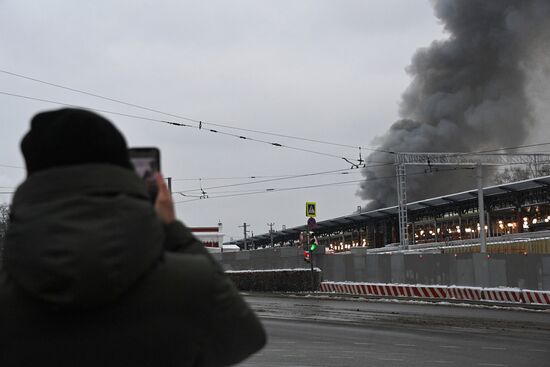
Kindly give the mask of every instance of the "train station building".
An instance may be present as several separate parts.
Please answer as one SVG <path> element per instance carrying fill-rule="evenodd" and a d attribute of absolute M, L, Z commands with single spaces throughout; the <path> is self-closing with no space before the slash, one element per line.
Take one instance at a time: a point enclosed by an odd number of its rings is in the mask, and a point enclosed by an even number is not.
<path fill-rule="evenodd" d="M 499 237 L 550 229 L 550 175 L 522 181 L 492 186 L 483 188 L 487 237 Z M 409 245 L 472 240 L 479 237 L 478 190 L 470 190 L 438 197 L 407 203 Z M 399 231 L 398 206 L 392 206 L 371 211 L 357 211 L 350 215 L 317 222 L 313 231 L 320 244 L 332 252 L 345 252 L 354 247 L 379 248 L 399 244 Z M 311 230 L 304 225 L 249 238 L 249 243 L 254 243 L 255 247 L 266 247 L 270 245 L 272 235 L 275 246 L 293 246 L 300 245 L 304 237 L 302 233 Z M 240 240 L 231 243 L 244 249 L 244 241 Z"/>

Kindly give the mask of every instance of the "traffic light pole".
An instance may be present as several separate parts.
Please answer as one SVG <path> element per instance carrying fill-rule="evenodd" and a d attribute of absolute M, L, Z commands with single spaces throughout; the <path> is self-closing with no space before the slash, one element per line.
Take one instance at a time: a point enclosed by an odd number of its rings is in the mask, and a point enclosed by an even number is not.
<path fill-rule="evenodd" d="M 313 237 L 315 241 L 315 247 L 312 243 L 309 230 L 308 232 L 307 243 L 307 250 L 309 254 L 310 265 L 311 273 L 311 288 L 312 292 L 316 292 L 315 279 L 314 265 L 313 254 L 314 252 L 317 247 L 317 243 L 315 237 Z"/>
<path fill-rule="evenodd" d="M 310 258 L 311 276 L 311 282 L 312 292 L 316 292 L 314 271 L 313 256 L 313 251 L 310 251 Z"/>

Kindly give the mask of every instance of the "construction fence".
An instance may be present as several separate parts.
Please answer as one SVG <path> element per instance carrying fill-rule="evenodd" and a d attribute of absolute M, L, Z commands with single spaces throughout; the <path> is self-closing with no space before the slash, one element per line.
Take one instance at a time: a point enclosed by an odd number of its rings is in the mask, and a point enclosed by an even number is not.
<path fill-rule="evenodd" d="M 482 254 L 478 253 L 406 254 L 401 253 L 389 254 L 370 254 L 358 251 L 342 254 L 325 254 L 322 245 L 313 256 L 314 266 L 321 269 L 323 281 L 414 284 L 481 287 L 507 287 L 537 290 L 550 290 L 550 254 L 512 253 L 507 254 L 493 253 Z M 303 250 L 293 247 L 287 247 L 228 253 L 214 254 L 226 270 L 256 270 L 309 268 L 310 264 L 303 261 Z"/>

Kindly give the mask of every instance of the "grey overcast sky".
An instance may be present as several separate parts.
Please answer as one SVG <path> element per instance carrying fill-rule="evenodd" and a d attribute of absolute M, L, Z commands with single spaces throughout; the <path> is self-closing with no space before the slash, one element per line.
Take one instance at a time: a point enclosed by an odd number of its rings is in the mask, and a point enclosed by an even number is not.
<path fill-rule="evenodd" d="M 133 1 L 0 0 L 0 69 L 24 75 L 202 121 L 359 146 L 370 146 L 375 137 L 383 134 L 397 118 L 400 97 L 410 80 L 405 70 L 415 50 L 445 37 L 428 0 L 255 1 Z M 358 183 L 220 198 L 216 196 L 362 180 L 358 169 L 345 174 L 329 174 L 213 189 L 208 188 L 262 179 L 211 179 L 257 176 L 284 176 L 344 169 L 351 167 L 341 159 L 288 149 L 197 130 L 104 113 L 124 133 L 130 146 L 157 146 L 161 150 L 164 175 L 174 177 L 173 190 L 196 196 L 201 192 L 188 192 L 202 186 L 210 198 L 198 200 L 175 193 L 178 217 L 191 226 L 210 226 L 222 221 L 227 240 L 242 238 L 242 222 L 249 223 L 255 235 L 267 232 L 267 223 L 274 222 L 277 229 L 305 224 L 305 201 L 318 202 L 318 220 L 349 214 L 365 203 L 357 195 Z M 26 177 L 23 167 L 19 144 L 34 113 L 61 106 L 0 95 L 0 202 L 10 202 L 13 189 Z M 180 122 L 186 121 L 51 87 L 0 73 L 0 91 L 100 109 Z M 315 151 L 353 158 L 358 158 L 358 149 L 319 144 L 241 131 L 218 128 L 223 131 Z"/>

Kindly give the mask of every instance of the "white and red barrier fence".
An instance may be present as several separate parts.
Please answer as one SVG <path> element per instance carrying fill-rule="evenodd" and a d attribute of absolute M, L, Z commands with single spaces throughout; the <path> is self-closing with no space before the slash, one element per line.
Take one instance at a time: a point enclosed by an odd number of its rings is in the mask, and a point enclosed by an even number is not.
<path fill-rule="evenodd" d="M 488 301 L 489 302 L 522 304 L 545 305 L 550 305 L 550 291 L 526 290 L 511 288 L 488 288 L 432 285 L 389 284 L 369 283 L 331 282 L 322 282 L 320 286 L 320 292 L 382 297 L 399 298 L 399 297 L 438 300 Z"/>

